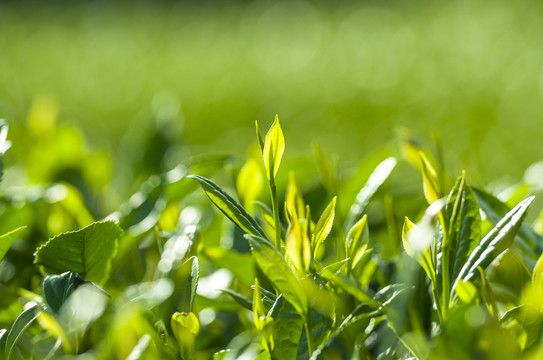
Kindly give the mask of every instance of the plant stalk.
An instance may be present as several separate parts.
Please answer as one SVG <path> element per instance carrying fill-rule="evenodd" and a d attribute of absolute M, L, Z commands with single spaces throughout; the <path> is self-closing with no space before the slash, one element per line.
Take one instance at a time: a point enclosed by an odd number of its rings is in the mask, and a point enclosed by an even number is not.
<path fill-rule="evenodd" d="M 269 181 L 270 183 L 271 197 L 273 212 L 275 232 L 275 245 L 278 251 L 281 251 L 281 227 L 279 213 L 279 208 L 275 181 L 273 175 Z"/>

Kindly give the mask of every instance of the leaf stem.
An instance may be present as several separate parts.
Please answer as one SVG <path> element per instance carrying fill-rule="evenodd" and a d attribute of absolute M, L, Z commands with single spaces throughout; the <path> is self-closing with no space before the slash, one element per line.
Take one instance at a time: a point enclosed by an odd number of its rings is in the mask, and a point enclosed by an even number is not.
<path fill-rule="evenodd" d="M 275 232 L 275 245 L 278 251 L 281 251 L 281 227 L 279 215 L 279 208 L 278 203 L 276 186 L 275 181 L 273 175 L 268 183 L 270 183 L 271 197 L 273 212 Z"/>

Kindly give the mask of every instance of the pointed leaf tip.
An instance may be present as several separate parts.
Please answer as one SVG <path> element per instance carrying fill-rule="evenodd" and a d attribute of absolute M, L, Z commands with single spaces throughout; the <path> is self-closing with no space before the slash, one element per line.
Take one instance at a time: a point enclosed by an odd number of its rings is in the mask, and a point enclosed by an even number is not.
<path fill-rule="evenodd" d="M 274 121 L 267 134 L 264 141 L 263 154 L 263 158 L 265 165 L 268 179 L 274 178 L 278 170 L 284 151 L 285 147 L 285 143 L 283 133 L 281 129 L 278 116 L 276 116 Z"/>

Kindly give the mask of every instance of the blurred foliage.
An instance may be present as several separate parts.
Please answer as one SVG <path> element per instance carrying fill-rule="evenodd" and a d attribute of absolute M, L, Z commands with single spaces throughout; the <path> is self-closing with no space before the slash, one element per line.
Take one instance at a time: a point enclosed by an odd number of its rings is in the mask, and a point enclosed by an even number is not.
<path fill-rule="evenodd" d="M 536 121 L 541 107 L 542 4 L 529 1 L 497 1 L 491 5 L 480 2 L 318 2 L 134 2 L 130 4 L 103 2 L 0 3 L 0 115 L 10 121 L 0 123 L 0 359 L 218 359 L 253 358 L 265 359 L 538 358 L 542 351 L 543 212 L 539 212 L 543 173 L 539 143 L 543 130 Z M 254 119 L 270 132 L 254 140 Z M 227 217 L 214 209 L 197 184 Z"/>

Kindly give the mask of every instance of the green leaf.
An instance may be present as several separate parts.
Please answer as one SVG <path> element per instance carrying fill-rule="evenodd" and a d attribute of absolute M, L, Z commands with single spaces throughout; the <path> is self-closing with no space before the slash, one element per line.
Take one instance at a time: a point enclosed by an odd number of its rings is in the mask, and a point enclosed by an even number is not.
<path fill-rule="evenodd" d="M 109 276 L 111 266 L 111 262 L 116 252 L 118 239 L 122 233 L 121 229 L 114 221 L 105 221 L 103 222 L 96 222 L 80 230 L 71 232 L 63 233 L 50 239 L 43 245 L 38 248 L 34 254 L 35 258 L 34 262 L 40 266 L 45 273 L 54 274 L 59 274 L 67 271 L 76 272 L 86 281 L 91 281 L 99 284 L 105 282 Z"/>
<path fill-rule="evenodd" d="M 17 238 L 21 231 L 26 228 L 26 226 L 22 226 L 7 233 L 1 236 L 0 237 L 0 261 L 2 260 L 13 243 Z"/>
<path fill-rule="evenodd" d="M 136 345 L 132 350 L 126 359 L 127 360 L 136 360 L 146 358 L 146 354 L 145 353 L 149 347 L 151 336 L 148 334 L 143 334 L 145 335 L 141 336 Z"/>
<path fill-rule="evenodd" d="M 308 302 L 307 297 L 302 288 L 301 284 L 292 271 L 282 256 L 269 241 L 262 238 L 250 235 L 245 235 L 250 244 L 255 261 L 263 272 L 270 280 L 273 284 L 283 295 L 288 302 L 292 304 L 298 313 L 303 316 L 307 315 Z"/>
<path fill-rule="evenodd" d="M 300 274 L 308 272 L 311 260 L 311 248 L 308 236 L 306 232 L 300 223 L 299 219 L 293 215 L 291 218 L 291 225 L 286 239 L 286 243 L 289 255 L 294 265 Z"/>
<path fill-rule="evenodd" d="M 364 185 L 358 194 L 354 203 L 351 207 L 346 223 L 346 229 L 350 229 L 362 216 L 370 200 L 380 187 L 386 180 L 396 165 L 397 161 L 394 157 L 389 157 L 383 161 L 377 166 Z"/>
<path fill-rule="evenodd" d="M 194 352 L 194 347 L 195 341 L 200 329 L 200 325 L 198 319 L 195 314 L 191 312 L 187 313 L 183 313 L 175 312 L 171 318 L 171 326 L 172 332 L 179 346 L 181 357 L 184 359 L 191 359 Z"/>
<path fill-rule="evenodd" d="M 455 252 L 452 270 L 452 279 L 456 278 L 469 255 L 479 243 L 481 239 L 481 219 L 478 202 L 474 192 L 468 184 L 464 183 L 460 199 L 457 199 L 460 185 L 462 178 L 459 178 L 454 188 L 449 197 L 447 204 L 447 210 L 451 223 L 449 227 L 449 233 L 454 233 L 454 239 L 448 238 L 452 242 L 451 251 Z M 453 220 L 453 212 L 459 214 Z M 458 209 L 454 209 L 455 204 L 458 204 Z"/>
<path fill-rule="evenodd" d="M 540 299 L 543 299 L 543 254 L 541 254 L 533 270 L 532 277 L 532 285 L 537 294 Z"/>
<path fill-rule="evenodd" d="M 437 174 L 436 172 L 422 151 L 419 153 L 421 160 L 421 170 L 423 178 L 423 185 L 424 195 L 429 205 L 433 203 L 442 197 L 441 190 Z"/>
<path fill-rule="evenodd" d="M 72 272 L 67 272 L 61 275 L 49 275 L 44 279 L 43 288 L 45 299 L 49 308 L 56 312 L 58 312 L 67 299 L 73 291 L 75 287 L 75 282 L 77 278 L 77 274 Z"/>
<path fill-rule="evenodd" d="M 529 197 L 521 202 L 509 212 L 499 222 L 481 241 L 471 254 L 469 258 L 462 268 L 456 280 L 452 290 L 454 290 L 460 280 L 467 281 L 473 281 L 478 275 L 477 267 L 479 266 L 484 269 L 491 263 L 493 259 L 510 246 L 521 225 L 524 218 L 530 205 L 535 197 Z"/>
<path fill-rule="evenodd" d="M 399 339 L 404 346 L 418 359 L 427 359 L 430 352 L 430 349 L 427 343 L 425 338 L 421 334 L 414 332 L 409 332 L 399 336 Z"/>
<path fill-rule="evenodd" d="M 273 124 L 272 125 L 265 138 L 263 150 L 263 157 L 267 175 L 268 179 L 273 179 L 278 171 L 279 165 L 284 152 L 285 147 L 285 143 L 284 138 L 279 122 L 278 116 L 276 116 Z"/>
<path fill-rule="evenodd" d="M 41 312 L 40 306 L 36 304 L 33 304 L 27 308 L 18 316 L 13 325 L 6 339 L 5 352 L 5 356 L 6 360 L 10 359 L 13 352 L 16 344 L 22 334 L 29 325 L 38 317 Z"/>
<path fill-rule="evenodd" d="M 312 311 L 310 317 L 311 315 L 311 328 L 313 344 L 324 344 L 328 341 L 332 327 L 332 321 L 326 316 L 319 311 Z M 298 348 L 298 353 L 296 359 L 300 360 L 309 358 L 308 349 L 306 328 L 304 327 Z M 314 350 L 311 359 L 315 359 L 315 352 Z"/>
<path fill-rule="evenodd" d="M 458 296 L 462 302 L 468 304 L 472 303 L 475 299 L 477 295 L 477 289 L 473 283 L 466 281 L 460 280 L 457 285 L 455 289 L 455 291 Z"/>
<path fill-rule="evenodd" d="M 353 270 L 355 269 L 366 251 L 369 240 L 369 232 L 367 224 L 367 215 L 364 215 L 349 231 L 346 237 L 346 252 L 350 269 Z"/>
<path fill-rule="evenodd" d="M 253 309 L 253 305 L 252 300 L 241 294 L 237 292 L 230 289 L 222 289 L 221 292 L 230 296 L 232 299 L 245 308 L 252 311 Z"/>
<path fill-rule="evenodd" d="M 264 149 L 264 142 L 261 135 L 259 127 L 257 120 L 255 120 L 255 125 L 256 133 L 259 144 L 261 151 L 265 150 Z"/>
<path fill-rule="evenodd" d="M 332 228 L 334 219 L 336 201 L 337 197 L 334 197 L 330 203 L 323 212 L 316 225 L 314 231 L 312 235 L 311 243 L 314 250 L 313 253 L 313 257 L 317 254 L 320 246 L 328 236 Z"/>
<path fill-rule="evenodd" d="M 368 303 L 372 308 L 378 308 L 382 304 L 374 299 L 373 298 L 368 291 L 362 289 L 359 284 L 358 284 L 350 278 L 342 277 L 333 273 L 326 268 L 322 270 L 321 275 L 323 278 L 331 282 L 353 296 L 358 300 L 362 302 Z"/>
<path fill-rule="evenodd" d="M 193 312 L 193 305 L 196 294 L 197 287 L 198 283 L 199 271 L 199 265 L 197 257 L 193 256 L 183 263 L 178 271 L 186 276 L 186 280 L 185 280 L 181 289 L 181 297 L 180 310 L 183 312 Z"/>
<path fill-rule="evenodd" d="M 304 327 L 304 319 L 296 312 L 295 308 L 280 295 L 276 300 L 270 312 L 270 316 L 274 319 L 273 337 L 274 341 L 274 354 L 276 359 L 296 359 L 298 348 Z"/>
<path fill-rule="evenodd" d="M 254 206 L 254 202 L 258 197 L 262 190 L 264 182 L 263 176 L 259 165 L 255 159 L 249 158 L 240 170 L 236 180 L 236 188 L 240 201 L 249 212 L 251 212 Z"/>
<path fill-rule="evenodd" d="M 232 221 L 248 234 L 262 237 L 268 239 L 264 231 L 255 219 L 238 203 L 218 186 L 210 180 L 197 175 L 191 175 L 187 177 L 197 180 L 214 205 L 220 210 Z"/>
<path fill-rule="evenodd" d="M 508 206 L 497 198 L 481 189 L 474 187 L 472 188 L 482 209 L 493 224 L 497 224 L 510 210 Z M 532 258 L 536 259 L 543 250 L 543 236 L 537 233 L 527 224 L 523 223 L 520 227 L 518 234 L 518 236 L 515 241 L 525 253 L 529 254 Z"/>
<path fill-rule="evenodd" d="M 436 283 L 436 271 L 432 257 L 431 248 L 424 239 L 429 235 L 424 230 L 424 229 L 410 221 L 406 216 L 405 218 L 404 225 L 402 231 L 402 243 L 407 255 L 414 259 L 419 263 L 433 283 Z"/>
<path fill-rule="evenodd" d="M 248 286 L 252 285 L 254 281 L 255 275 L 254 259 L 250 253 L 240 253 L 234 250 L 220 247 L 204 247 L 203 251 L 206 256 L 213 264 L 217 268 L 225 268 L 231 272 L 241 282 Z"/>

